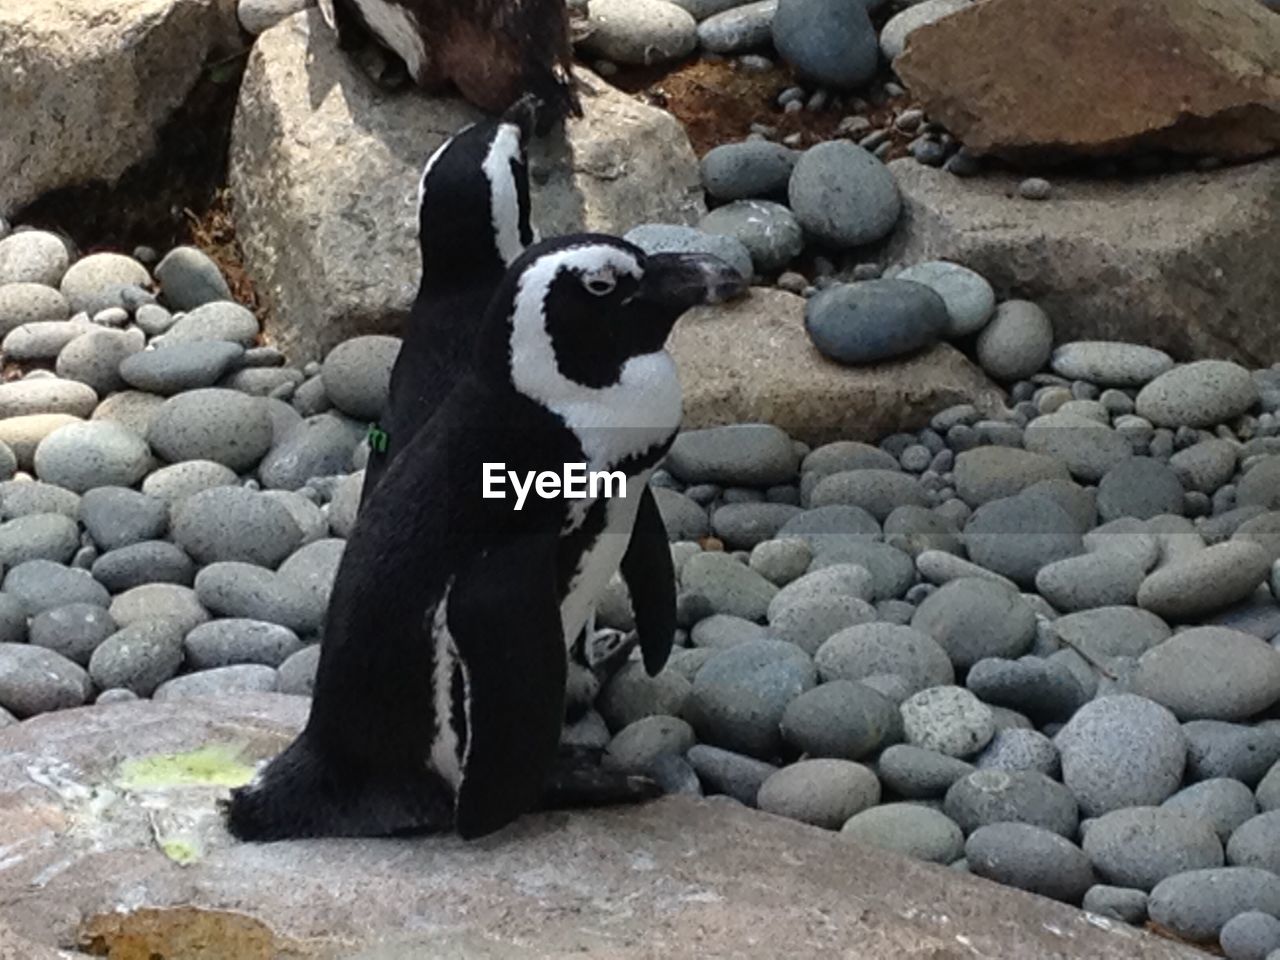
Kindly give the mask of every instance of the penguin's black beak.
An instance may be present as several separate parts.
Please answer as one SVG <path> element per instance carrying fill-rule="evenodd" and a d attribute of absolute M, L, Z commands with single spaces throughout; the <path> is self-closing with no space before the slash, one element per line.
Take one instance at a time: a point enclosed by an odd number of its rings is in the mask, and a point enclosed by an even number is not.
<path fill-rule="evenodd" d="M 545 109 L 545 105 L 542 99 L 536 95 L 529 93 L 522 96 L 511 104 L 502 115 L 502 122 L 516 125 L 520 132 L 520 144 L 526 147 L 538 124 L 538 119 Z"/>
<path fill-rule="evenodd" d="M 716 304 L 738 297 L 748 290 L 747 280 L 735 269 L 722 259 L 710 254 L 686 253 L 658 253 L 646 257 L 640 293 L 642 299 L 672 311 L 677 315 L 695 306 Z"/>

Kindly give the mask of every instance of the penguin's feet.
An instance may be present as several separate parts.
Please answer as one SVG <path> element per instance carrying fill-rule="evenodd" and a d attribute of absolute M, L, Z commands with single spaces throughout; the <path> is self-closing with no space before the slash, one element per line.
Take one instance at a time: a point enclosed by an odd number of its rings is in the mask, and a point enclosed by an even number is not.
<path fill-rule="evenodd" d="M 586 653 L 587 665 L 593 673 L 603 681 L 608 679 L 624 665 L 637 645 L 639 638 L 637 631 L 626 632 L 610 628 L 598 628 L 587 639 Z"/>
<path fill-rule="evenodd" d="M 662 788 L 649 777 L 608 769 L 602 765 L 603 751 L 597 749 L 562 745 L 547 783 L 540 805 L 543 810 L 606 806 L 637 803 L 656 798 L 663 794 Z"/>

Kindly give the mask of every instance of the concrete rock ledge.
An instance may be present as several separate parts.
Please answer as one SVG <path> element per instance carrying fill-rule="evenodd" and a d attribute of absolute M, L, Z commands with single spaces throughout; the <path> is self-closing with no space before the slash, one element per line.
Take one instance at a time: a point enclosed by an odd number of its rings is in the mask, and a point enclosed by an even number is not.
<path fill-rule="evenodd" d="M 970 958 L 1128 960 L 1188 960 L 1201 954 L 1050 901 L 848 843 L 832 834 L 747 810 L 727 800 L 668 799 L 635 809 L 531 816 L 484 842 L 467 845 L 453 838 L 382 841 L 315 841 L 250 847 L 232 842 L 218 825 L 214 805 L 225 784 L 247 775 L 250 764 L 281 747 L 303 721 L 307 701 L 280 695 L 246 695 L 228 699 L 131 703 L 51 713 L 3 731 L 0 742 L 0 921 L 40 947 L 20 955 L 45 960 L 76 947 L 111 956 L 253 960 L 272 958 L 544 958 L 579 955 L 620 960 L 647 957 L 828 957 L 957 960 Z M 154 758 L 182 753 L 180 762 Z"/>

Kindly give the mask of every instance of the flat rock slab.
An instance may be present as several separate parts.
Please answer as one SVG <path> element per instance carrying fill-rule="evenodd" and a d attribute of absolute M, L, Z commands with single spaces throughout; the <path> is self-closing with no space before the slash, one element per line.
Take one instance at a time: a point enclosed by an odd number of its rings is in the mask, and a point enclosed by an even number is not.
<path fill-rule="evenodd" d="M 771 288 L 753 288 L 749 296 L 737 302 L 693 310 L 678 321 L 667 346 L 677 362 L 684 394 L 685 429 L 745 422 L 767 422 L 782 428 L 793 437 L 815 445 L 845 438 L 872 442 L 893 432 L 922 429 L 938 411 L 960 403 L 973 403 L 986 413 L 1001 407 L 1000 392 L 979 369 L 946 343 L 906 359 L 863 366 L 844 366 L 819 354 L 804 329 L 804 298 Z"/>
<path fill-rule="evenodd" d="M 138 702 L 45 714 L 0 733 L 0 922 L 39 945 L 90 948 L 100 955 L 168 960 L 267 960 L 271 958 L 481 958 L 729 956 L 792 958 L 800 955 L 931 960 L 982 958 L 1190 960 L 1200 954 L 1050 901 L 848 843 L 830 833 L 748 810 L 730 801 L 673 798 L 631 809 L 530 816 L 485 841 L 468 844 L 451 837 L 372 841 L 332 840 L 243 846 L 222 832 L 214 805 L 224 786 L 248 773 L 245 765 L 282 747 L 306 717 L 306 699 L 257 693 L 220 701 Z M 179 753 L 182 763 L 154 758 Z"/>
<path fill-rule="evenodd" d="M 416 292 L 420 270 L 416 210 L 418 181 L 426 159 L 447 137 L 482 115 L 459 98 L 428 97 L 415 90 L 390 95 L 378 89 L 338 47 L 316 9 L 293 16 L 257 38 L 245 72 L 232 135 L 229 176 L 246 268 L 272 308 L 265 334 L 296 362 L 317 359 L 343 339 L 363 333 L 396 332 Z M 531 146 L 532 207 L 535 226 L 547 237 L 582 229 L 621 233 L 640 222 L 693 223 L 705 212 L 697 161 L 682 127 L 669 113 L 642 104 L 582 70 L 594 94 L 583 94 L 585 117 Z"/>
<path fill-rule="evenodd" d="M 1057 342 L 1096 339 L 1136 342 L 1163 349 L 1182 361 L 1220 356 L 1258 367 L 1280 360 L 1280 342 L 1274 334 L 1275 293 L 1280 284 L 1280 158 L 1217 170 L 1118 180 L 1054 179 L 1052 195 L 1046 202 L 1019 198 L 1017 177 L 997 174 L 965 179 L 906 159 L 890 163 L 904 198 L 904 214 L 886 255 L 906 265 L 928 259 L 952 259 L 984 275 L 1002 296 L 1034 300 L 1050 315 Z"/>

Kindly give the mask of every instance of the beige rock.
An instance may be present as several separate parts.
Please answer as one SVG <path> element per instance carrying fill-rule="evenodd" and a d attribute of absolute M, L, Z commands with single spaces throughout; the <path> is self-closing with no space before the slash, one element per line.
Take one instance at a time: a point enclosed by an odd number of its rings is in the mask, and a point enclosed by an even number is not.
<path fill-rule="evenodd" d="M 1276 294 L 1280 283 L 1280 158 L 1206 173 L 1185 173 L 1138 181 L 1054 180 L 1054 199 L 1040 204 L 1017 198 L 1017 177 L 996 175 L 965 179 L 905 159 L 891 163 L 904 199 L 904 214 L 886 255 L 905 264 L 932 259 L 951 259 L 980 272 L 1002 296 L 1035 300 L 1051 318 L 1058 343 L 1092 339 L 1137 342 L 1162 349 L 1182 360 L 1221 356 L 1256 366 L 1280 360 L 1280 340 L 1275 336 Z"/>
<path fill-rule="evenodd" d="M 1261 156 L 1280 148 L 1280 19 L 1255 0 L 1065 0 L 1048 5 L 1036 0 L 986 0 L 913 32 L 894 67 L 933 120 L 941 122 L 971 150 L 1014 158 L 1056 159 L 1068 156 L 1107 156 L 1157 148 L 1240 160 Z"/>
<path fill-rule="evenodd" d="M 81 418 L 69 414 L 52 413 L 15 416 L 0 419 L 0 442 L 6 443 L 12 450 L 18 461 L 19 469 L 32 472 L 35 449 L 43 439 L 59 427 L 72 423 L 81 422 Z"/>
<path fill-rule="evenodd" d="M 249 60 L 234 124 L 229 175 L 236 207 L 237 230 L 249 272 L 271 308 L 265 334 L 296 362 L 320 358 L 335 344 L 358 333 L 395 332 L 416 291 L 419 257 L 416 239 L 416 190 L 423 162 L 444 139 L 479 115 L 460 100 L 429 98 L 415 91 L 389 97 L 376 89 L 351 60 L 338 51 L 317 10 L 293 16 L 260 36 Z M 536 143 L 531 159 L 534 221 L 545 236 L 589 228 L 620 233 L 643 221 L 695 222 L 704 211 L 697 163 L 683 130 L 670 114 L 641 104 L 594 77 L 582 74 L 599 95 L 584 97 L 585 119 L 568 124 L 568 140 Z"/>
<path fill-rule="evenodd" d="M 820 355 L 809 339 L 803 326 L 804 300 L 799 296 L 768 288 L 753 288 L 749 297 L 732 304 L 692 311 L 677 323 L 668 346 L 679 368 L 685 401 L 685 428 L 695 428 L 739 422 L 769 422 L 807 443 L 819 444 L 841 439 L 873 441 L 895 431 L 920 429 L 939 409 L 969 401 L 989 413 L 1000 406 L 999 392 L 985 375 L 949 345 L 939 345 L 924 354 L 901 361 L 858 367 L 845 367 Z"/>
<path fill-rule="evenodd" d="M 468 844 L 449 836 L 370 841 L 330 840 L 247 846 L 230 841 L 215 816 L 219 787 L 142 786 L 124 764 L 133 759 L 205 749 L 241 750 L 247 764 L 281 748 L 304 721 L 307 700 L 274 693 L 170 703 L 138 702 L 46 714 L 0 733 L 0 846 L 12 852 L 0 874 L 0 920 L 37 944 L 99 943 L 98 956 L 147 957 L 264 960 L 277 957 L 400 960 L 423 957 L 540 960 L 577 955 L 619 960 L 659 957 L 750 957 L 755 960 L 827 956 L 929 960 L 1055 957 L 1066 960 L 1189 960 L 1203 955 L 1121 924 L 1104 923 L 1067 906 L 856 844 L 833 833 L 759 813 L 728 801 L 672 798 L 634 808 L 531 815 L 498 835 Z M 247 778 L 250 770 L 206 753 L 201 767 Z M 186 867 L 165 858 L 161 845 L 173 856 L 193 858 Z"/>
<path fill-rule="evenodd" d="M 210 60 L 236 50 L 242 45 L 235 17 L 235 0 L 25 0 L 0 4 L 0 100 L 4 116 L 4 133 L 0 137 L 0 214 L 10 214 L 51 189 L 98 180 L 111 182 L 153 150 L 158 129 L 185 99 Z"/>

